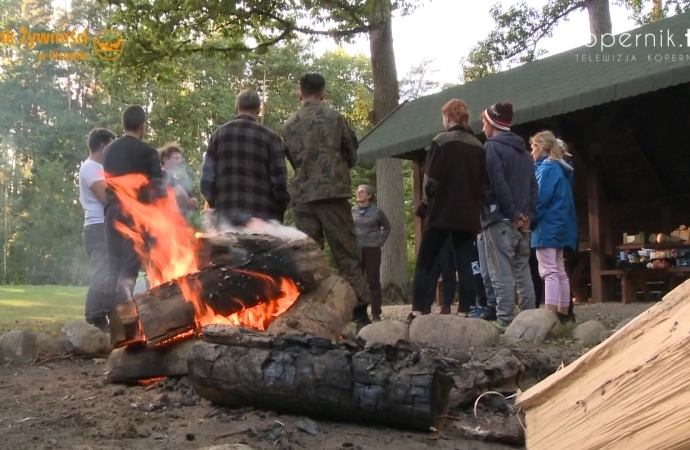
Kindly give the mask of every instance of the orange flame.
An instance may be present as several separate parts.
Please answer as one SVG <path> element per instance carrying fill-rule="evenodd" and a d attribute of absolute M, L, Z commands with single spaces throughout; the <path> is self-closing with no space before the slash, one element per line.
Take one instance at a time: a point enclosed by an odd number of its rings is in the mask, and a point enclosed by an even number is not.
<path fill-rule="evenodd" d="M 202 236 L 188 226 L 186 221 L 180 213 L 172 188 L 167 187 L 167 197 L 153 199 L 149 204 L 138 201 L 139 191 L 149 185 L 147 177 L 141 174 L 134 174 L 116 177 L 107 177 L 108 185 L 121 203 L 123 215 L 132 223 L 128 224 L 117 222 L 116 229 L 134 242 L 136 252 L 143 261 L 147 261 L 146 270 L 152 288 L 175 279 L 186 300 L 193 303 L 195 310 L 195 318 L 198 330 L 210 324 L 242 325 L 265 331 L 270 323 L 290 308 L 300 295 L 298 288 L 292 280 L 281 278 L 280 285 L 282 296 L 241 311 L 226 317 L 215 313 L 200 297 L 201 289 L 199 280 L 184 276 L 198 271 L 193 245 L 194 239 Z M 277 284 L 275 280 L 267 275 L 251 271 L 235 269 L 273 285 Z M 178 340 L 190 334 L 186 333 L 163 342 L 158 345 Z"/>

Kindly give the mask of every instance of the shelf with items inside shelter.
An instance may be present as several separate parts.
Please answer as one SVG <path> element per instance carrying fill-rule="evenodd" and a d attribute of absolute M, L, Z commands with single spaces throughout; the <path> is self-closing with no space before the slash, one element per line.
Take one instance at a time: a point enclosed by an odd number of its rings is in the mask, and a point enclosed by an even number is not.
<path fill-rule="evenodd" d="M 620 251 L 616 268 L 622 270 L 659 269 L 668 269 L 672 267 L 690 267 L 690 231 L 685 226 L 681 226 L 670 234 L 656 233 L 650 234 L 648 239 L 645 239 L 645 233 L 640 233 L 633 235 L 624 234 L 624 243 L 616 248 Z"/>

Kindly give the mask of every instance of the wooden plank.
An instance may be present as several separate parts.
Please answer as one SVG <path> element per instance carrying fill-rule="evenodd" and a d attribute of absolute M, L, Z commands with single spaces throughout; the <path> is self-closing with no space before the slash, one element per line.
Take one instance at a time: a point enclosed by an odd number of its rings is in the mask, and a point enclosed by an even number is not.
<path fill-rule="evenodd" d="M 527 447 L 531 450 L 562 449 L 612 449 L 616 448 L 665 450 L 685 448 L 690 440 L 690 428 L 686 426 L 690 418 L 690 372 L 687 356 L 690 352 L 690 281 L 687 281 L 605 341 L 562 370 L 558 371 L 527 391 L 518 396 L 516 406 L 526 412 L 526 433 Z"/>
<path fill-rule="evenodd" d="M 604 252 L 604 239 L 601 221 L 602 213 L 602 196 L 600 179 L 598 169 L 595 165 L 588 166 L 587 181 L 588 209 L 590 240 L 590 257 L 591 277 L 592 303 L 599 303 L 605 301 L 605 293 L 603 280 L 601 276 L 601 272 L 604 268 L 605 253 Z"/>

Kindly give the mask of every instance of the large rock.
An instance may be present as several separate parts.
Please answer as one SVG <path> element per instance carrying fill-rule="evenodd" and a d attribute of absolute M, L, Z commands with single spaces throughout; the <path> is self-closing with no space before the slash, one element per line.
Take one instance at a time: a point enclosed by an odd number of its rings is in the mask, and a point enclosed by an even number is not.
<path fill-rule="evenodd" d="M 427 344 L 435 344 L 458 350 L 467 350 L 471 348 L 481 348 L 493 346 L 499 339 L 499 332 L 492 323 L 481 319 L 471 319 L 453 315 L 430 314 L 415 318 L 410 326 L 409 335 L 410 341 Z"/>
<path fill-rule="evenodd" d="M 362 328 L 358 334 L 358 337 L 363 339 L 368 342 L 374 342 L 394 345 L 399 340 L 409 340 L 409 326 L 401 321 L 387 321 L 376 322 Z"/>
<path fill-rule="evenodd" d="M 76 320 L 66 324 L 61 331 L 60 336 L 60 342 L 66 352 L 76 355 L 87 356 L 99 356 L 108 354 L 110 350 L 109 336 L 104 333 L 96 327 L 80 320 Z"/>
<path fill-rule="evenodd" d="M 599 322 L 594 320 L 590 320 L 577 326 L 572 332 L 572 337 L 584 346 L 591 346 L 599 344 L 606 338 L 607 330 L 605 326 Z"/>
<path fill-rule="evenodd" d="M 526 341 L 535 342 L 543 340 L 559 323 L 556 314 L 544 308 L 538 309 L 526 310 L 517 315 L 504 334 L 504 341 L 512 343 L 516 343 L 520 341 Z"/>
<path fill-rule="evenodd" d="M 13 360 L 19 362 L 30 362 L 38 358 L 48 358 L 63 355 L 64 351 L 56 339 L 42 333 L 31 332 L 29 331 L 14 330 L 5 334 L 0 337 L 0 357 Z"/>

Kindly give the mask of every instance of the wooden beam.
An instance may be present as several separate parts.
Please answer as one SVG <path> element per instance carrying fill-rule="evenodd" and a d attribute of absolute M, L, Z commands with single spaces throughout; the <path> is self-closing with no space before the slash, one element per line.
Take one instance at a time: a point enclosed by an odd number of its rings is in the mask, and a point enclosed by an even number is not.
<path fill-rule="evenodd" d="M 415 211 L 420 204 L 422 199 L 423 177 L 423 167 L 425 160 L 425 155 L 423 158 L 415 159 L 413 162 L 413 200 Z M 415 227 L 415 255 L 417 255 L 420 247 L 423 228 L 423 220 L 415 215 L 414 221 Z"/>
<path fill-rule="evenodd" d="M 599 303 L 605 301 L 605 295 L 604 282 L 601 272 L 604 268 L 605 255 L 604 246 L 605 238 L 602 225 L 602 217 L 603 211 L 602 204 L 603 196 L 601 190 L 599 167 L 589 164 L 587 172 L 588 211 L 589 221 L 590 248 L 591 283 L 592 293 L 592 303 Z"/>

